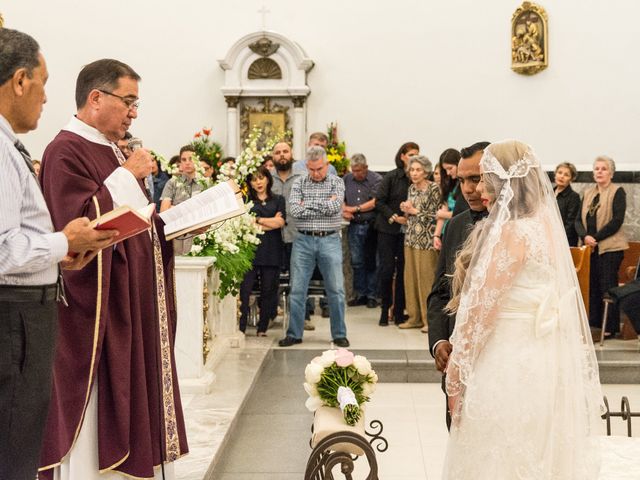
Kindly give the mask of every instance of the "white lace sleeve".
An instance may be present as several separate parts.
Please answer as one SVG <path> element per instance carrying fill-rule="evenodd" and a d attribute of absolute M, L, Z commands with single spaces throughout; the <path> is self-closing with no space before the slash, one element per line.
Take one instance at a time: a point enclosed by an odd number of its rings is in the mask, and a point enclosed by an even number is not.
<path fill-rule="evenodd" d="M 494 329 L 496 315 L 500 306 L 500 302 L 523 267 L 530 252 L 529 235 L 516 222 L 505 225 L 496 241 L 479 247 L 490 250 L 476 256 L 476 261 L 471 263 L 463 289 L 459 307 L 456 317 L 456 325 L 451 340 L 453 348 L 447 369 L 446 387 L 449 395 L 454 396 L 463 393 L 466 381 L 473 370 L 474 364 Z"/>

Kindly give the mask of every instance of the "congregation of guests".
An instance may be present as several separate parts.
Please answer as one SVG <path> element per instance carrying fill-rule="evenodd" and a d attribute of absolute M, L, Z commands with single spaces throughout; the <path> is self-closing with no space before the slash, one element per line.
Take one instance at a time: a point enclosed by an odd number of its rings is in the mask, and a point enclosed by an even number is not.
<path fill-rule="evenodd" d="M 472 164 L 478 163 L 489 142 L 482 141 L 460 149 L 448 148 L 441 155 L 435 166 L 422 154 L 417 143 L 407 142 L 400 146 L 395 158 L 395 169 L 381 175 L 369 169 L 364 154 L 352 155 L 351 170 L 343 176 L 344 194 L 341 219 L 349 225 L 343 232 L 348 241 L 347 259 L 353 271 L 352 284 L 344 285 L 344 290 L 353 292 L 346 302 L 348 306 L 380 307 L 379 326 L 386 326 L 393 322 L 401 329 L 420 328 L 424 333 L 428 333 L 427 298 L 437 280 L 437 262 L 445 242 L 447 226 L 453 218 L 470 208 L 459 177 L 458 167 L 461 160 L 469 159 Z M 594 163 L 594 186 L 586 190 L 583 200 L 571 185 L 578 175 L 575 166 L 566 162 L 559 164 L 554 173 L 554 190 L 569 246 L 587 245 L 592 248 L 591 261 L 590 320 L 592 327 L 600 327 L 602 320 L 602 300 L 607 291 L 618 284 L 617 275 L 627 244 L 622 228 L 626 207 L 624 189 L 612 184 L 615 163 L 607 157 L 599 157 Z M 308 161 L 293 161 L 291 145 L 282 141 L 273 150 L 271 174 L 274 180 L 274 190 L 284 197 L 287 213 L 282 232 L 282 268 L 286 271 L 296 268 L 290 262 L 294 239 L 299 235 L 296 216 L 290 214 L 290 193 L 296 182 L 303 182 L 312 173 L 304 168 Z M 610 309 L 607 336 L 617 334 L 619 313 L 615 307 Z M 282 345 L 302 342 L 302 333 L 297 333 Z M 276 316 L 276 309 L 271 308 L 271 321 Z M 327 171 L 327 178 L 336 176 Z"/>
<path fill-rule="evenodd" d="M 428 332 L 426 300 L 436 277 L 436 266 L 448 225 L 452 218 L 469 209 L 469 205 L 463 194 L 458 172 L 460 160 L 470 158 L 478 161 L 489 142 L 482 141 L 460 149 L 446 148 L 435 165 L 421 155 L 418 143 L 407 142 L 400 146 L 394 161 L 395 169 L 381 174 L 369 169 L 366 156 L 359 153 L 352 155 L 349 170 L 341 179 L 343 187 L 340 234 L 344 236 L 343 261 L 353 274 L 352 279 L 344 269 L 343 280 L 346 306 L 380 307 L 379 326 L 395 323 L 400 328 L 420 328 L 424 334 Z M 553 175 L 554 190 L 569 247 L 584 245 L 591 247 L 589 314 L 591 327 L 600 328 L 602 324 L 603 300 L 609 289 L 618 285 L 618 271 L 628 244 L 622 227 L 626 210 L 626 195 L 624 189 L 612 183 L 616 163 L 610 157 L 600 156 L 593 163 L 594 185 L 584 191 L 583 197 L 571 187 L 578 174 L 576 167 L 567 161 L 558 164 Z M 294 160 L 291 145 L 284 140 L 276 144 L 257 175 L 266 182 L 265 194 L 272 210 L 274 199 L 286 205 L 277 222 L 280 226 L 261 227 L 270 234 L 262 239 L 280 237 L 281 241 L 259 248 L 253 268 L 247 275 L 241 295 L 240 330 L 246 331 L 250 293 L 255 290 L 260 307 L 259 335 L 263 335 L 278 313 L 278 277 L 266 267 L 278 267 L 279 274 L 292 272 L 291 257 L 295 238 L 300 234 L 296 217 L 291 214 L 290 195 L 294 184 L 310 174 L 306 159 Z M 161 212 L 201 191 L 203 187 L 196 179 L 196 171 L 192 158 L 195 153 L 192 146 L 186 144 L 172 160 L 175 172 L 172 176 L 162 170 L 157 159 L 147 180 L 148 193 Z M 609 309 L 605 339 L 619 333 L 619 310 L 615 304 Z M 315 308 L 314 299 L 307 296 L 304 311 L 304 330 L 315 330 L 310 318 Z M 315 132 L 310 135 L 307 147 L 327 148 L 328 138 L 323 132 Z M 254 200 L 256 192 L 249 184 L 249 198 L 254 201 L 253 209 L 260 221 L 270 223 L 268 215 L 257 215 L 264 205 Z M 128 144 L 132 136 L 128 133 L 118 145 L 126 159 L 131 153 Z M 202 160 L 199 167 L 205 179 L 211 177 L 214 168 Z M 323 295 L 320 301 L 323 317 L 331 317 L 328 298 Z M 316 264 L 311 278 L 324 282 L 320 269 Z M 327 176 L 338 177 L 334 167 L 327 161 Z M 226 157 L 221 162 L 233 165 L 234 157 Z M 40 162 L 34 161 L 36 173 Z"/>

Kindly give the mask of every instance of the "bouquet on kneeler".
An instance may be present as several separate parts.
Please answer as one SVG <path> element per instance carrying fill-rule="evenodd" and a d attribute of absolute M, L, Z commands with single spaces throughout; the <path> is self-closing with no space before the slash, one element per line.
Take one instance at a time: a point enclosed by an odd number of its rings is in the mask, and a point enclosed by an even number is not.
<path fill-rule="evenodd" d="M 378 378 L 370 363 L 364 356 L 356 355 L 346 349 L 326 350 L 322 355 L 313 359 L 305 369 L 305 380 L 304 387 L 309 396 L 305 405 L 312 413 L 322 406 L 339 407 L 343 414 L 345 422 L 350 426 L 354 426 L 362 415 L 361 406 L 370 399 L 370 395 L 374 392 Z"/>

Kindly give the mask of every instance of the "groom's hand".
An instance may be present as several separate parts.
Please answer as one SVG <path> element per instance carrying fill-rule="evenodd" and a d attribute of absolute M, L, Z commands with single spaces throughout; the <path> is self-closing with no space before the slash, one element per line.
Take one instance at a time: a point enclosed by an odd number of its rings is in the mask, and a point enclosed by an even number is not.
<path fill-rule="evenodd" d="M 437 370 L 443 373 L 445 372 L 448 363 L 449 357 L 452 351 L 452 344 L 447 340 L 439 342 L 436 346 L 435 353 L 435 362 Z"/>

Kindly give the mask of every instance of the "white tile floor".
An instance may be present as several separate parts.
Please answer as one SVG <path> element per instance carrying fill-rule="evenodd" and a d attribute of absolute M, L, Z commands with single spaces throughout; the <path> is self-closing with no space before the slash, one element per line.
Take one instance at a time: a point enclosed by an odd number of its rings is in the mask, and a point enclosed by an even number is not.
<path fill-rule="evenodd" d="M 389 442 L 389 450 L 377 455 L 380 478 L 386 480 L 439 480 L 446 449 L 447 432 L 444 420 L 444 398 L 439 384 L 382 383 L 367 407 L 367 420 L 380 419 L 384 425 L 384 435 Z M 206 396 L 185 396 L 184 402 L 191 453 L 175 465 L 179 479 L 192 480 L 206 478 L 207 466 L 225 443 L 225 436 L 233 417 L 241 408 L 243 389 L 248 389 L 251 382 L 251 373 L 270 347 L 278 348 L 276 341 L 282 337 L 282 329 L 277 325 L 266 338 L 255 338 L 249 328 L 245 349 L 232 352 L 230 357 L 220 364 L 226 367 L 219 372 L 213 394 Z M 347 308 L 347 328 L 352 350 L 356 352 L 361 349 L 374 350 L 386 349 L 403 350 L 428 349 L 428 337 L 418 329 L 401 330 L 394 326 L 382 327 L 377 326 L 379 309 Z M 303 343 L 290 349 L 330 349 L 329 320 L 314 315 L 315 331 L 306 331 Z M 612 410 L 619 410 L 621 396 L 629 397 L 632 410 L 640 411 L 640 385 L 604 385 L 604 389 Z M 612 340 L 605 344 L 605 350 L 613 348 L 638 351 L 638 342 L 632 341 L 623 342 Z M 612 419 L 614 435 L 626 435 L 626 428 L 620 419 Z M 359 467 L 356 461 L 354 480 L 364 477 L 365 465 Z M 225 479 L 246 479 L 259 477 L 225 475 Z M 640 422 L 636 419 L 634 423 L 636 437 L 640 436 Z"/>
<path fill-rule="evenodd" d="M 440 386 L 435 384 L 415 384 L 387 383 L 380 385 L 367 409 L 367 419 L 380 419 L 384 425 L 384 435 L 389 442 L 389 449 L 385 452 L 377 455 L 381 480 L 440 480 L 448 436 L 444 419 L 444 398 Z M 640 411 L 640 385 L 605 385 L 603 389 L 612 410 L 619 410 L 621 396 L 628 396 L 632 409 Z M 626 425 L 618 418 L 612 420 L 612 434 L 626 436 Z M 640 436 L 640 425 L 636 419 L 634 436 Z M 605 426 L 603 421 L 601 433 L 605 434 Z M 354 476 L 354 480 L 363 477 Z M 639 471 L 636 478 L 640 478 Z"/>

